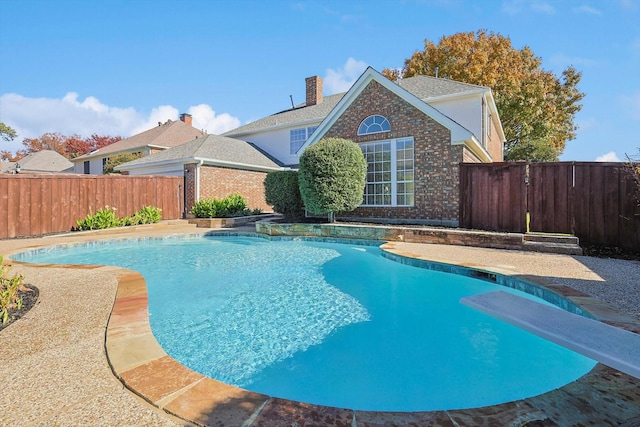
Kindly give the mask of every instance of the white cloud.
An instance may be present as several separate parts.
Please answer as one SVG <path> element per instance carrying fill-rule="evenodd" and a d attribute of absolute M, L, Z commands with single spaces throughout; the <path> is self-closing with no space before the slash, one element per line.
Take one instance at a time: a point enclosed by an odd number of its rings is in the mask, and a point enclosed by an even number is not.
<path fill-rule="evenodd" d="M 602 13 L 601 11 L 595 8 L 588 5 L 581 5 L 581 6 L 574 8 L 573 11 L 577 13 L 583 13 L 595 15 L 601 15 Z"/>
<path fill-rule="evenodd" d="M 369 65 L 363 61 L 359 61 L 350 57 L 347 60 L 343 67 L 336 70 L 329 68 L 324 79 L 324 85 L 327 95 L 344 92 L 348 90 Z"/>
<path fill-rule="evenodd" d="M 597 162 L 619 162 L 621 161 L 617 155 L 614 151 L 611 151 L 607 153 L 597 157 L 595 160 Z"/>
<path fill-rule="evenodd" d="M 216 115 L 216 113 L 208 104 L 201 104 L 199 105 L 190 107 L 187 112 L 192 115 L 193 121 L 193 126 L 199 129 L 204 130 L 208 133 L 213 134 L 220 134 L 240 126 L 241 122 L 238 118 L 232 116 L 227 113 Z"/>
<path fill-rule="evenodd" d="M 169 119 L 178 120 L 180 110 L 170 105 L 162 105 L 154 108 L 147 114 L 136 111 L 133 107 L 125 108 L 113 107 L 101 103 L 97 98 L 89 96 L 80 101 L 76 92 L 70 92 L 61 98 L 31 98 L 13 93 L 0 95 L 0 111 L 2 111 L 2 122 L 16 130 L 18 136 L 14 141 L 0 144 L 0 150 L 16 151 L 22 148 L 22 139 L 37 137 L 49 132 L 58 132 L 65 135 L 78 134 L 85 137 L 94 134 L 128 137 L 156 126 L 158 122 L 165 122 Z M 188 107 L 187 112 L 192 114 L 194 127 L 206 130 L 210 133 L 221 133 L 240 125 L 240 120 L 226 113 L 218 114 L 207 104 Z"/>
<path fill-rule="evenodd" d="M 633 119 L 640 120 L 640 92 L 635 93 L 629 96 L 622 96 L 621 99 L 622 103 L 623 111 L 627 114 Z"/>

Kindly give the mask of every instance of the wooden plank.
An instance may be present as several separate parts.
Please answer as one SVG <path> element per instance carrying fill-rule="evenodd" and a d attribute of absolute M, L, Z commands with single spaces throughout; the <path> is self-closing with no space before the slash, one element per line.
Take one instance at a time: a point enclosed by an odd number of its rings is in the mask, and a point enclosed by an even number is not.
<path fill-rule="evenodd" d="M 14 195 L 9 195 L 9 186 L 10 178 L 6 177 L 0 177 L 0 239 L 9 238 L 9 204 L 13 202 Z"/>
<path fill-rule="evenodd" d="M 550 341 L 563 346 L 620 371 L 640 379 L 640 335 L 585 317 L 543 304 L 502 291 L 497 291 L 462 298 L 459 302 L 491 316 L 528 331 Z"/>
<path fill-rule="evenodd" d="M 608 246 L 619 246 L 619 233 L 620 215 L 621 215 L 619 202 L 620 198 L 620 172 L 617 165 L 602 164 L 598 166 L 603 169 L 603 184 L 604 216 L 605 220 L 603 225 L 604 227 L 604 244 Z"/>
<path fill-rule="evenodd" d="M 588 194 L 589 198 L 590 224 L 590 239 L 591 243 L 599 245 L 605 245 L 606 243 L 604 222 L 605 224 L 605 212 L 604 205 L 605 201 L 604 192 L 604 170 L 600 167 L 592 167 L 589 165 L 587 167 L 591 182 L 591 188 L 582 190 Z"/>
<path fill-rule="evenodd" d="M 591 178 L 587 167 L 582 163 L 576 163 L 574 175 L 575 185 L 573 193 L 573 218 L 574 226 L 573 233 L 579 238 L 581 243 L 591 243 L 591 232 L 590 228 L 591 220 L 591 214 L 589 206 L 589 189 L 591 186 Z"/>
<path fill-rule="evenodd" d="M 56 231 L 53 229 L 52 216 L 52 207 L 51 184 L 52 178 L 48 177 L 39 177 L 38 181 L 40 185 L 41 199 L 41 234 L 47 234 Z"/>

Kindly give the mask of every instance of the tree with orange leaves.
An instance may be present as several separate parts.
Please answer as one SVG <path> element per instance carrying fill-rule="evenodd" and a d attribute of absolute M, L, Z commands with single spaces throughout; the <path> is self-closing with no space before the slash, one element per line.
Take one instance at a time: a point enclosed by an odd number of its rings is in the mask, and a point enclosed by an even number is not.
<path fill-rule="evenodd" d="M 541 68 L 542 61 L 526 46 L 519 50 L 513 47 L 508 37 L 480 30 L 476 32 L 460 33 L 442 37 L 437 44 L 425 39 L 424 50 L 415 52 L 405 63 L 401 70 L 386 69 L 382 72 L 390 79 L 420 75 L 438 76 L 462 82 L 491 87 L 505 133 L 505 160 L 555 161 L 563 151 L 567 141 L 575 139 L 577 127 L 574 123 L 575 114 L 582 108 L 579 102 L 585 95 L 577 89 L 582 74 L 571 66 L 564 70 L 561 78 Z"/>

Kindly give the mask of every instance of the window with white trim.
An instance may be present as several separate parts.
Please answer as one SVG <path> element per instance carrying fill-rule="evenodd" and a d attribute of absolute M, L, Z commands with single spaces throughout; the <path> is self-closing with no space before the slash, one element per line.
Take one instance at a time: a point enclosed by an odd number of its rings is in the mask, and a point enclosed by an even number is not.
<path fill-rule="evenodd" d="M 317 126 L 310 127 L 290 130 L 290 154 L 296 154 L 301 147 L 317 128 Z"/>
<path fill-rule="evenodd" d="M 358 131 L 358 135 L 363 135 L 390 131 L 391 129 L 389 121 L 383 116 L 379 115 L 372 115 L 363 120 L 360 125 Z"/>
<path fill-rule="evenodd" d="M 363 206 L 414 206 L 414 144 L 413 137 L 359 144 L 367 163 L 367 173 L 366 184 L 363 199 Z"/>

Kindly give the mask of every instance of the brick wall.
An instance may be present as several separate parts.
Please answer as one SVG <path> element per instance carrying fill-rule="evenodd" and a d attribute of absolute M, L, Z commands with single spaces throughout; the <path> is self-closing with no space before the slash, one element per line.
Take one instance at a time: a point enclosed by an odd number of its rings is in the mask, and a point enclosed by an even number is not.
<path fill-rule="evenodd" d="M 428 223 L 458 225 L 459 197 L 459 163 L 465 159 L 465 148 L 461 145 L 451 145 L 450 131 L 406 102 L 373 80 L 326 133 L 323 137 L 337 137 L 350 139 L 358 143 L 380 140 L 414 136 L 415 175 L 414 190 L 415 203 L 414 207 L 360 207 L 352 212 L 339 215 L 343 217 L 362 218 L 380 218 L 406 220 Z M 358 127 L 365 118 L 374 114 L 384 115 L 391 123 L 391 132 L 361 136 L 357 136 Z"/>
<path fill-rule="evenodd" d="M 219 167 L 202 165 L 200 168 L 200 199 L 207 199 L 211 198 L 220 199 L 224 198 L 231 194 L 237 193 L 242 195 L 245 199 L 250 209 L 261 208 L 264 212 L 273 210 L 265 201 L 264 186 L 264 181 L 266 177 L 266 172 L 261 172 Z"/>

